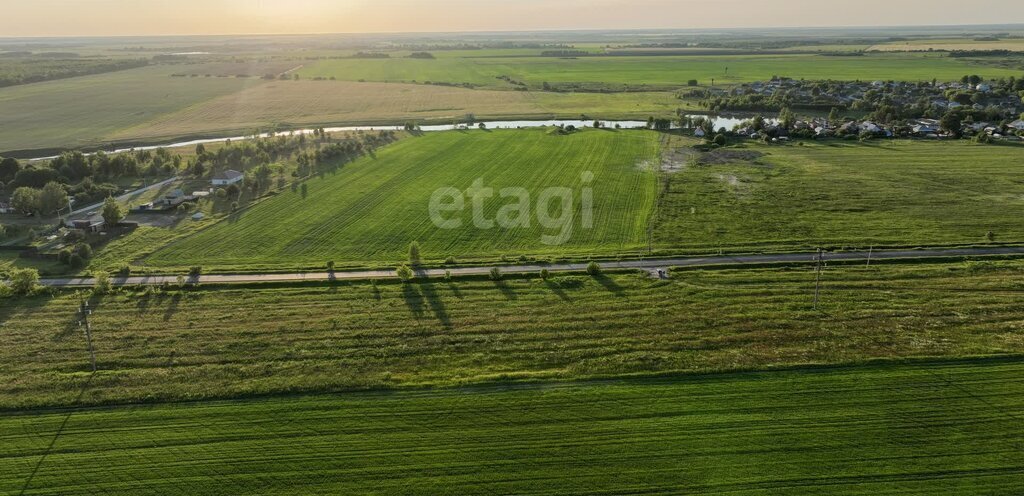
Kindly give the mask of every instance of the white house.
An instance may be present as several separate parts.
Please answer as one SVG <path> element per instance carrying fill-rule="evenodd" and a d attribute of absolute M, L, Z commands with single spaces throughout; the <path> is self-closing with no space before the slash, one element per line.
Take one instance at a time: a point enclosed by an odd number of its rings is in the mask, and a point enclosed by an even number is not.
<path fill-rule="evenodd" d="M 220 174 L 219 174 L 212 179 L 212 184 L 215 186 L 225 186 L 238 183 L 243 180 L 244 176 L 241 172 L 234 170 L 227 170 Z"/>

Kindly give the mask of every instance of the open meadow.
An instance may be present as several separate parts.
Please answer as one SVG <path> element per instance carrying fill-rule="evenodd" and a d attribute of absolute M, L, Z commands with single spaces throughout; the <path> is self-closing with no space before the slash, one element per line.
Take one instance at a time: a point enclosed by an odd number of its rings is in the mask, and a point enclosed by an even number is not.
<path fill-rule="evenodd" d="M 824 271 L 821 308 L 813 310 L 814 274 L 810 267 L 675 272 L 671 281 L 658 281 L 639 273 L 506 280 L 416 281 L 410 284 L 366 282 L 288 286 L 128 290 L 93 300 L 92 331 L 99 372 L 90 378 L 86 344 L 76 315 L 81 296 L 74 292 L 0 301 L 0 408 L 222 398 L 304 391 L 309 392 L 526 381 L 545 381 L 687 372 L 754 370 L 809 364 L 848 364 L 880 359 L 947 358 L 1024 353 L 1024 266 L 1020 261 L 923 265 L 833 266 Z"/>
<path fill-rule="evenodd" d="M 864 143 L 830 142 L 777 146 L 750 143 L 705 154 L 689 154 L 686 149 L 690 141 L 673 138 L 683 152 L 667 155 L 680 169 L 663 176 L 667 183 L 653 231 L 656 248 L 733 249 L 787 249 L 808 251 L 820 247 L 910 246 L 987 243 L 990 230 L 998 242 L 1024 242 L 1024 182 L 1021 178 L 1024 148 L 1018 145 L 988 146 L 962 142 L 889 141 Z"/>
<path fill-rule="evenodd" d="M 635 250 L 645 242 L 647 222 L 655 196 L 655 164 L 658 154 L 658 135 L 652 132 L 623 130 L 587 130 L 563 136 L 549 129 L 446 132 L 408 138 L 333 172 L 307 182 L 308 191 L 292 190 L 257 204 L 212 227 L 160 249 L 144 261 L 153 267 L 186 267 L 197 262 L 209 267 L 256 267 L 323 266 L 328 261 L 392 262 L 405 259 L 410 242 L 420 242 L 425 259 L 439 261 L 448 257 L 491 258 L 522 253 L 562 255 L 575 252 Z M 520 200 L 499 196 L 503 188 L 523 188 L 529 196 L 526 215 L 513 225 L 478 228 L 469 194 L 464 194 L 464 211 L 443 213 L 442 220 L 456 220 L 460 226 L 442 229 L 433 221 L 429 207 L 433 193 L 444 187 L 466 192 L 479 179 L 484 188 L 493 188 L 494 198 L 483 203 L 484 219 L 494 222 L 500 209 Z M 560 198 L 542 200 L 545 187 L 570 188 L 572 209 L 563 209 Z M 593 189 L 592 229 L 583 227 L 583 188 Z M 571 222 L 544 225 L 537 213 L 541 200 L 548 208 L 544 215 Z"/>
<path fill-rule="evenodd" d="M 501 77 L 524 83 L 537 90 L 545 83 L 593 83 L 611 89 L 628 85 L 680 88 L 691 79 L 708 86 L 713 78 L 718 85 L 770 80 L 774 75 L 802 79 L 861 80 L 959 80 L 964 74 L 978 74 L 985 77 L 1020 76 L 1020 71 L 977 65 L 941 54 L 872 54 L 861 56 L 833 56 L 813 54 L 775 55 L 744 54 L 740 55 L 657 56 L 597 56 L 573 58 L 543 57 L 515 58 L 504 57 L 448 58 L 429 60 L 403 59 L 342 59 L 321 61 L 306 66 L 298 72 L 304 78 L 335 78 L 339 80 L 393 82 L 441 82 L 492 87 L 509 87 L 511 83 Z"/>
<path fill-rule="evenodd" d="M 646 118 L 650 115 L 671 115 L 679 108 L 693 108 L 694 104 L 678 98 L 671 92 L 610 93 L 565 93 L 502 91 L 415 84 L 301 80 L 271 82 L 219 97 L 111 134 L 107 139 L 116 141 L 135 140 L 167 140 L 186 135 L 218 135 L 228 133 L 243 134 L 256 129 L 290 128 L 306 126 L 355 125 L 399 125 L 405 122 L 435 121 L 440 122 L 464 121 L 468 114 L 482 120 L 577 118 L 583 113 L 599 118 Z"/>
<path fill-rule="evenodd" d="M 167 66 L 153 66 L 143 68 L 5 88 L 0 88 L 0 153 L 5 151 L 96 146 L 116 131 L 143 123 L 162 115 L 188 107 L 218 96 L 229 94 L 259 83 L 258 79 L 236 78 L 177 78 L 169 76 L 175 69 Z"/>
<path fill-rule="evenodd" d="M 1021 417 L 1024 413 L 1024 367 L 1019 360 L 986 360 L 668 378 L 581 383 L 267 398 L 261 399 L 15 413 L 0 417 L 0 493 L 67 496 L 102 493 L 203 495 L 281 492 L 292 494 L 616 494 L 931 494 L 1017 494 L 1023 467 Z"/>

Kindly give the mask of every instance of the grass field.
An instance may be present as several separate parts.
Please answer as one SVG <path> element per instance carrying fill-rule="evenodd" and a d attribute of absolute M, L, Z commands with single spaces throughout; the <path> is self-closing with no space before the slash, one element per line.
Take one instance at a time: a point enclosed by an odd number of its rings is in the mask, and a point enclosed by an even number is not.
<path fill-rule="evenodd" d="M 575 59 L 544 57 L 516 58 L 449 58 L 433 60 L 395 59 L 346 59 L 322 61 L 305 66 L 299 73 L 304 77 L 334 77 L 341 80 L 360 80 L 390 82 L 437 81 L 499 87 L 509 84 L 496 78 L 504 75 L 538 88 L 543 83 L 599 83 L 607 85 L 631 84 L 682 87 L 692 78 L 708 85 L 713 77 L 718 85 L 765 80 L 777 75 L 801 79 L 866 80 L 957 80 L 964 75 L 977 73 L 986 77 L 1020 76 L 1019 71 L 974 65 L 964 61 L 939 55 L 903 54 L 877 54 L 860 57 L 835 57 L 801 54 L 797 55 L 773 55 L 586 57 Z"/>
<path fill-rule="evenodd" d="M 1024 265 L 1020 261 L 916 266 L 829 267 L 824 274 L 821 311 L 812 310 L 814 276 L 810 268 L 677 272 L 671 282 L 657 281 L 636 273 L 603 277 L 563 276 L 548 282 L 535 280 L 420 282 L 409 285 L 357 283 L 332 286 L 245 288 L 115 294 L 94 302 L 92 333 L 100 370 L 83 393 L 81 387 L 89 378 L 86 346 L 75 316 L 80 299 L 75 294 L 0 301 L 0 408 L 214 398 L 301 391 L 317 392 L 380 387 L 445 386 L 502 381 L 546 381 L 659 373 L 747 370 L 807 364 L 843 364 L 875 359 L 977 356 L 1024 353 Z"/>
<path fill-rule="evenodd" d="M 964 38 L 951 38 L 949 39 L 919 39 L 879 44 L 870 47 L 869 50 L 888 51 L 911 51 L 944 50 L 950 51 L 961 50 L 1003 50 L 1024 51 L 1024 39 L 1005 39 L 997 41 L 980 41 Z"/>
<path fill-rule="evenodd" d="M 7 494 L 240 494 L 285 492 L 289 494 L 824 494 L 1018 494 L 1023 466 L 1024 366 L 1017 360 L 940 363 L 588 383 L 303 397 L 18 413 L 0 417 L 0 492 Z"/>
<path fill-rule="evenodd" d="M 241 133 L 262 127 L 338 124 L 400 124 L 409 120 L 414 121 L 463 119 L 469 114 L 485 119 L 578 117 L 582 112 L 601 119 L 630 117 L 646 119 L 649 115 L 672 115 L 677 109 L 692 106 L 671 93 L 659 92 L 602 94 L 598 93 L 557 93 L 480 90 L 427 85 L 368 83 L 336 81 L 278 81 L 252 87 L 122 130 L 109 136 L 113 140 L 164 139 L 190 134 L 214 134 L 234 131 Z"/>
<path fill-rule="evenodd" d="M 0 151 L 26 150 L 59 147 L 79 147 L 97 144 L 114 132 L 219 96 L 235 92 L 254 84 L 259 80 L 234 78 L 172 78 L 173 67 L 157 66 L 91 76 L 4 88 L 0 89 Z"/>
<path fill-rule="evenodd" d="M 997 241 L 1024 242 L 1024 188 L 1019 165 L 1024 149 L 1019 146 L 978 146 L 965 142 L 930 142 L 896 141 L 862 144 L 831 142 L 801 146 L 772 146 L 749 144 L 698 158 L 709 164 L 690 166 L 668 176 L 669 192 L 664 196 L 654 231 L 655 244 L 663 248 L 765 248 L 812 249 L 818 246 L 922 245 L 985 243 L 987 232 L 994 231 Z"/>
<path fill-rule="evenodd" d="M 554 254 L 637 249 L 646 239 L 647 220 L 653 207 L 655 178 L 652 165 L 658 153 L 657 134 L 641 131 L 588 130 L 565 136 L 554 134 L 547 129 L 431 133 L 402 141 L 340 170 L 309 182 L 308 197 L 292 190 L 259 204 L 229 220 L 156 252 L 144 261 L 148 266 L 181 267 L 200 262 L 206 266 L 231 266 L 262 267 L 306 265 L 321 266 L 328 261 L 404 261 L 410 241 L 420 242 L 426 259 L 442 261 L 447 257 L 493 257 L 524 252 Z M 437 188 L 454 187 L 463 192 L 478 179 L 491 188 L 523 187 L 539 202 L 543 187 L 572 188 L 575 222 L 566 229 L 543 227 L 535 214 L 527 227 L 480 229 L 474 225 L 469 201 L 463 214 L 445 214 L 459 218 L 463 225 L 458 229 L 439 229 L 431 220 L 429 205 L 431 196 Z M 594 205 L 592 229 L 583 228 L 582 201 L 583 173 L 592 172 Z M 495 197 L 485 205 L 486 219 L 495 219 L 498 210 L 514 200 Z M 564 233 L 570 234 L 563 245 L 546 246 L 542 237 Z M 555 216 L 559 216 L 559 202 L 548 203 Z M 527 207 L 536 212 L 535 202 Z"/>

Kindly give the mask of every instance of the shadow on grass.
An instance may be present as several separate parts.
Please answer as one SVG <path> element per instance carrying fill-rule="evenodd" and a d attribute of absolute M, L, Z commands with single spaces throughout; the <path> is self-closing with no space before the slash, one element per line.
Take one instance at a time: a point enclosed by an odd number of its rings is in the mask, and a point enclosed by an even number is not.
<path fill-rule="evenodd" d="M 426 282 L 418 284 L 411 283 L 403 284 L 403 298 L 409 310 L 417 320 L 425 317 L 428 308 L 434 318 L 438 320 L 444 327 L 449 328 L 451 327 L 450 319 L 445 306 L 441 299 L 436 287 L 433 283 Z"/>
<path fill-rule="evenodd" d="M 593 275 L 592 278 L 608 291 L 612 293 L 616 296 L 621 297 L 625 295 L 625 289 L 617 283 L 611 278 L 603 274 Z"/>
<path fill-rule="evenodd" d="M 563 301 L 566 302 L 570 302 L 571 300 L 567 294 L 560 285 L 550 280 L 545 280 L 544 283 L 550 291 L 551 291 Z"/>
<path fill-rule="evenodd" d="M 498 280 L 493 282 L 496 288 L 500 290 L 505 297 L 509 300 L 517 300 L 518 298 L 517 294 L 513 290 L 504 280 Z"/>
<path fill-rule="evenodd" d="M 43 464 L 50 454 L 54 451 L 54 447 L 66 428 L 69 421 L 75 411 L 71 410 L 65 416 L 47 447 L 26 479 L 24 484 L 18 494 L 22 496 L 29 490 L 34 479 Z M 78 404 L 81 400 L 93 380 L 95 373 L 92 373 L 82 386 L 76 398 L 72 404 Z"/>

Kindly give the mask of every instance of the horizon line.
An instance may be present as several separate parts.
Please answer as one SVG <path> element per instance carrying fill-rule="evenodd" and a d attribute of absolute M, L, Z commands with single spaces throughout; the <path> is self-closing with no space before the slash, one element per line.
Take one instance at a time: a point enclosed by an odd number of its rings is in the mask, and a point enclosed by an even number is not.
<path fill-rule="evenodd" d="M 18 36 L 10 36 L 0 35 L 0 40 L 76 39 L 156 38 L 184 38 L 263 37 L 332 36 L 417 35 L 452 35 L 497 34 L 566 33 L 620 33 L 643 32 L 704 32 L 727 31 L 788 30 L 878 30 L 908 28 L 920 29 L 925 28 L 983 28 L 1012 27 L 1024 29 L 1024 22 L 1006 23 L 956 24 L 904 24 L 888 25 L 784 26 L 713 27 L 699 28 L 571 28 L 508 30 L 424 31 L 334 32 L 311 32 L 307 33 L 285 32 L 271 32 L 183 34 L 117 34 L 103 35 L 89 34 Z"/>

